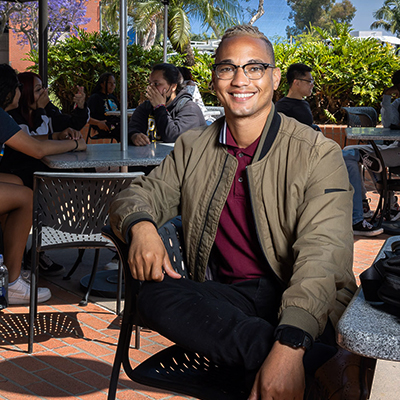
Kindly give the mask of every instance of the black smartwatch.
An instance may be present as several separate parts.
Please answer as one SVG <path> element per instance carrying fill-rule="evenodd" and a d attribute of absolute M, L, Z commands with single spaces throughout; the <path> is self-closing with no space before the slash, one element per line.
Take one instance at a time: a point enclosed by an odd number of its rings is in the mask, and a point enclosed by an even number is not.
<path fill-rule="evenodd" d="M 296 349 L 302 347 L 307 351 L 311 349 L 313 341 L 311 336 L 306 332 L 302 329 L 290 326 L 281 326 L 276 329 L 275 334 L 275 339 L 279 341 L 281 344 L 286 345 L 292 348 Z"/>

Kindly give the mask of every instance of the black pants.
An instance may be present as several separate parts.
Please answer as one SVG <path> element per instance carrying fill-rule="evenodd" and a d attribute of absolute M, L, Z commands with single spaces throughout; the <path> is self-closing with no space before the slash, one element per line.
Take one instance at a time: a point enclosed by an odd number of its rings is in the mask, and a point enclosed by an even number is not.
<path fill-rule="evenodd" d="M 138 313 L 146 326 L 188 350 L 202 354 L 218 364 L 232 366 L 244 366 L 247 371 L 257 371 L 268 355 L 274 342 L 274 331 L 278 323 L 277 316 L 282 293 L 276 282 L 261 278 L 230 285 L 212 281 L 199 283 L 186 279 L 175 280 L 165 275 L 163 282 L 143 282 L 138 297 Z M 335 342 L 335 334 L 332 325 L 328 324 L 318 343 L 315 343 L 312 350 L 306 353 L 304 362 L 307 373 L 313 375 L 316 369 L 336 353 Z"/>

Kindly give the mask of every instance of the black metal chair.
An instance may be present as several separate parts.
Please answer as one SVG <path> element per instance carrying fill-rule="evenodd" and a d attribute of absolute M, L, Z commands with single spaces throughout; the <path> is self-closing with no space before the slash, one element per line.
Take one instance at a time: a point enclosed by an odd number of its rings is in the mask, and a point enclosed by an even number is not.
<path fill-rule="evenodd" d="M 343 110 L 345 110 L 347 117 L 347 121 L 348 127 L 375 127 L 377 123 L 377 114 L 376 110 L 372 107 L 342 107 Z"/>
<path fill-rule="evenodd" d="M 347 126 L 350 127 L 375 127 L 377 123 L 377 115 L 376 110 L 372 107 L 341 107 L 346 112 Z M 347 137 L 346 135 L 344 146 L 345 147 L 347 143 Z"/>
<path fill-rule="evenodd" d="M 125 302 L 119 339 L 109 387 L 108 400 L 115 399 L 121 365 L 122 364 L 125 372 L 131 380 L 142 384 L 191 396 L 204 400 L 244 400 L 248 398 L 249 392 L 246 388 L 244 369 L 218 366 L 206 358 L 198 354 L 187 351 L 176 345 L 167 348 L 154 355 L 135 368 L 132 367 L 129 357 L 130 344 L 133 327 L 135 326 L 135 349 L 140 348 L 140 327 L 141 323 L 136 313 L 136 297 L 141 283 L 132 278 L 127 260 L 128 254 L 128 246 L 116 237 L 109 226 L 102 228 L 103 234 L 114 243 L 123 265 L 125 277 Z M 158 231 L 167 249 L 172 265 L 176 271 L 187 278 L 182 242 L 182 228 L 180 216 L 163 225 Z"/>
<path fill-rule="evenodd" d="M 86 306 L 95 277 L 101 248 L 114 248 L 113 244 L 101 235 L 101 228 L 107 224 L 109 206 L 115 195 L 128 186 L 134 178 L 144 173 L 70 173 L 36 172 L 34 176 L 33 225 L 31 275 L 30 321 L 28 345 L 28 353 L 32 352 L 34 336 L 34 323 L 37 312 L 37 281 L 39 252 L 60 248 L 96 249 L 94 261 L 87 291 L 80 304 Z M 121 290 L 122 282 L 122 267 L 118 275 L 117 302 L 117 315 L 120 311 Z M 69 275 L 73 273 L 79 265 L 82 259 L 81 251 Z"/>
<path fill-rule="evenodd" d="M 86 138 L 86 143 L 88 143 L 89 139 L 92 140 L 109 139 L 111 144 L 115 139 L 116 143 L 117 141 L 114 136 L 105 134 L 103 133 L 99 133 L 96 126 L 92 125 L 89 125 L 89 126 Z"/>

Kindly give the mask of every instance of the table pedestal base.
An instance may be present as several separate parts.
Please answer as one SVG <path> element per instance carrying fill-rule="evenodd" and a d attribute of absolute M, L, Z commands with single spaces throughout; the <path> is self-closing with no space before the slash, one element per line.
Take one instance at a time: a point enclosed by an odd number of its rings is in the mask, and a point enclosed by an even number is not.
<path fill-rule="evenodd" d="M 91 292 L 92 295 L 103 297 L 112 298 L 117 298 L 118 276 L 118 271 L 116 270 L 97 271 Z M 80 284 L 83 290 L 86 291 L 89 285 L 90 273 L 81 279 Z M 122 295 L 124 292 L 124 282 L 122 285 Z"/>

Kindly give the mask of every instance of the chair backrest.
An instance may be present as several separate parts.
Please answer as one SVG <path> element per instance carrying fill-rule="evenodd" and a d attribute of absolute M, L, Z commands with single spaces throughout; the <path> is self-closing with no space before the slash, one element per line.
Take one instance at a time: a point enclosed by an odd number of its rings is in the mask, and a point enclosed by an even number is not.
<path fill-rule="evenodd" d="M 118 140 L 110 133 L 109 135 L 108 133 L 103 131 L 100 133 L 96 125 L 89 125 L 86 137 L 86 143 L 88 143 L 90 138 L 90 140 L 110 140 L 110 144 L 114 142 L 115 139 L 116 143 Z"/>
<path fill-rule="evenodd" d="M 33 223 L 34 229 L 40 232 L 42 226 L 46 226 L 69 233 L 90 235 L 94 233 L 100 233 L 103 226 L 107 224 L 109 207 L 116 194 L 128 187 L 133 179 L 143 173 L 70 173 L 36 172 L 34 176 L 34 214 Z"/>
<path fill-rule="evenodd" d="M 372 107 L 342 107 L 343 110 L 345 110 L 347 117 L 347 121 L 348 127 L 375 127 L 377 123 L 377 114 L 376 110 Z"/>

